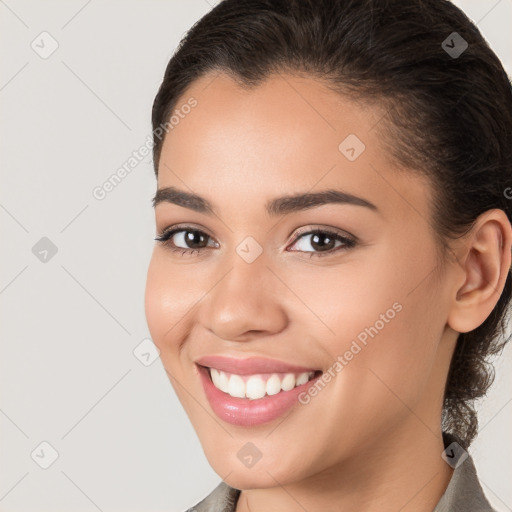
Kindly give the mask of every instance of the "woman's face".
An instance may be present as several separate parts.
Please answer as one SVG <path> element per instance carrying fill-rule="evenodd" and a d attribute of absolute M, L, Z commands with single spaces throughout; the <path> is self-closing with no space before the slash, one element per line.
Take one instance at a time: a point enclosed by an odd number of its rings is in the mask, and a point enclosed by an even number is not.
<path fill-rule="evenodd" d="M 277 75 L 252 90 L 244 90 L 224 74 L 206 76 L 195 82 L 179 100 L 176 109 L 194 97 L 194 108 L 184 108 L 165 139 L 159 163 L 158 185 L 160 191 L 155 208 L 157 235 L 180 227 L 166 242 L 156 242 L 147 275 L 146 314 L 149 328 L 172 384 L 197 433 L 210 464 L 221 477 L 235 487 L 267 487 L 304 480 L 357 461 L 386 448 L 390 439 L 416 439 L 438 432 L 443 389 L 456 333 L 446 326 L 452 282 L 440 276 L 433 233 L 430 226 L 429 185 L 418 173 L 398 173 L 377 135 L 386 112 L 376 107 L 363 108 L 331 91 L 314 79 Z M 212 384 L 207 367 L 213 367 L 217 387 Z"/>

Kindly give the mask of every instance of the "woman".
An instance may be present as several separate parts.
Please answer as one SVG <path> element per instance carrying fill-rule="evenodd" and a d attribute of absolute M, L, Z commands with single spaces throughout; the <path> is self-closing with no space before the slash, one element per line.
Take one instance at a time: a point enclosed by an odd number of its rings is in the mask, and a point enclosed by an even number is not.
<path fill-rule="evenodd" d="M 511 293 L 511 228 L 512 97 L 510 83 L 500 63 L 469 18 L 446 0 L 385 1 L 355 0 L 224 0 L 192 27 L 170 61 L 153 106 L 154 162 L 158 185 L 154 199 L 157 239 L 147 276 L 146 312 L 149 328 L 171 382 L 198 435 L 208 460 L 223 482 L 191 510 L 232 512 L 291 511 L 491 511 L 467 450 L 478 431 L 474 399 L 484 395 L 493 378 L 485 359 L 503 349 L 506 312 Z"/>

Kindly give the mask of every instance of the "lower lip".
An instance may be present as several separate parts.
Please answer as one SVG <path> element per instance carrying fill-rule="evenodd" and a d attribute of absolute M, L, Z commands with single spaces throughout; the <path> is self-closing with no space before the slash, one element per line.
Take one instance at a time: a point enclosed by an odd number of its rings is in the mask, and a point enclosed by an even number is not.
<path fill-rule="evenodd" d="M 267 423 L 278 418 L 298 403 L 298 396 L 309 388 L 321 375 L 321 374 L 307 382 L 288 391 L 282 391 L 274 395 L 269 396 L 267 395 L 259 399 L 236 398 L 220 390 L 214 386 L 207 368 L 198 365 L 199 372 L 205 392 L 207 398 L 215 414 L 221 419 L 231 424 L 236 425 L 249 427 Z"/>

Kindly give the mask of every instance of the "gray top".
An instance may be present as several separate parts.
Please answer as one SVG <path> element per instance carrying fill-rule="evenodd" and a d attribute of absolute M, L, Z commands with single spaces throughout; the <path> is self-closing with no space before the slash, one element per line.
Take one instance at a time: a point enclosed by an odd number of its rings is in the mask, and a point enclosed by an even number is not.
<path fill-rule="evenodd" d="M 451 434 L 443 433 L 443 438 L 447 459 L 455 457 L 455 461 L 448 461 L 454 468 L 452 476 L 445 492 L 432 512 L 497 512 L 488 502 L 480 485 L 474 463 L 470 455 L 463 451 L 460 445 L 451 445 L 457 441 Z M 236 505 L 241 491 L 231 487 L 222 480 L 218 485 L 209 495 L 185 512 L 236 512 Z M 459 465 L 458 460 L 462 461 Z"/>

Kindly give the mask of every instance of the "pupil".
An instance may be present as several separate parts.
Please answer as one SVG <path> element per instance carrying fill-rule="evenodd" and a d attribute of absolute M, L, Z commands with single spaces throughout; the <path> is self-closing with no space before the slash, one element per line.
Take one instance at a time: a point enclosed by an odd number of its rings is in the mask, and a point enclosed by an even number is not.
<path fill-rule="evenodd" d="M 324 235 L 314 234 L 313 237 L 312 242 L 312 246 L 315 248 L 325 249 L 326 248 L 328 249 L 333 248 L 335 242 L 334 238 L 330 238 L 329 235 Z M 329 242 L 326 243 L 318 241 L 323 239 L 327 239 Z"/>
<path fill-rule="evenodd" d="M 192 244 L 191 245 L 200 243 L 201 239 L 205 238 L 202 234 L 197 231 L 190 231 L 186 232 L 186 237 L 185 237 L 188 244 Z M 194 248 L 196 247 L 191 247 Z"/>

